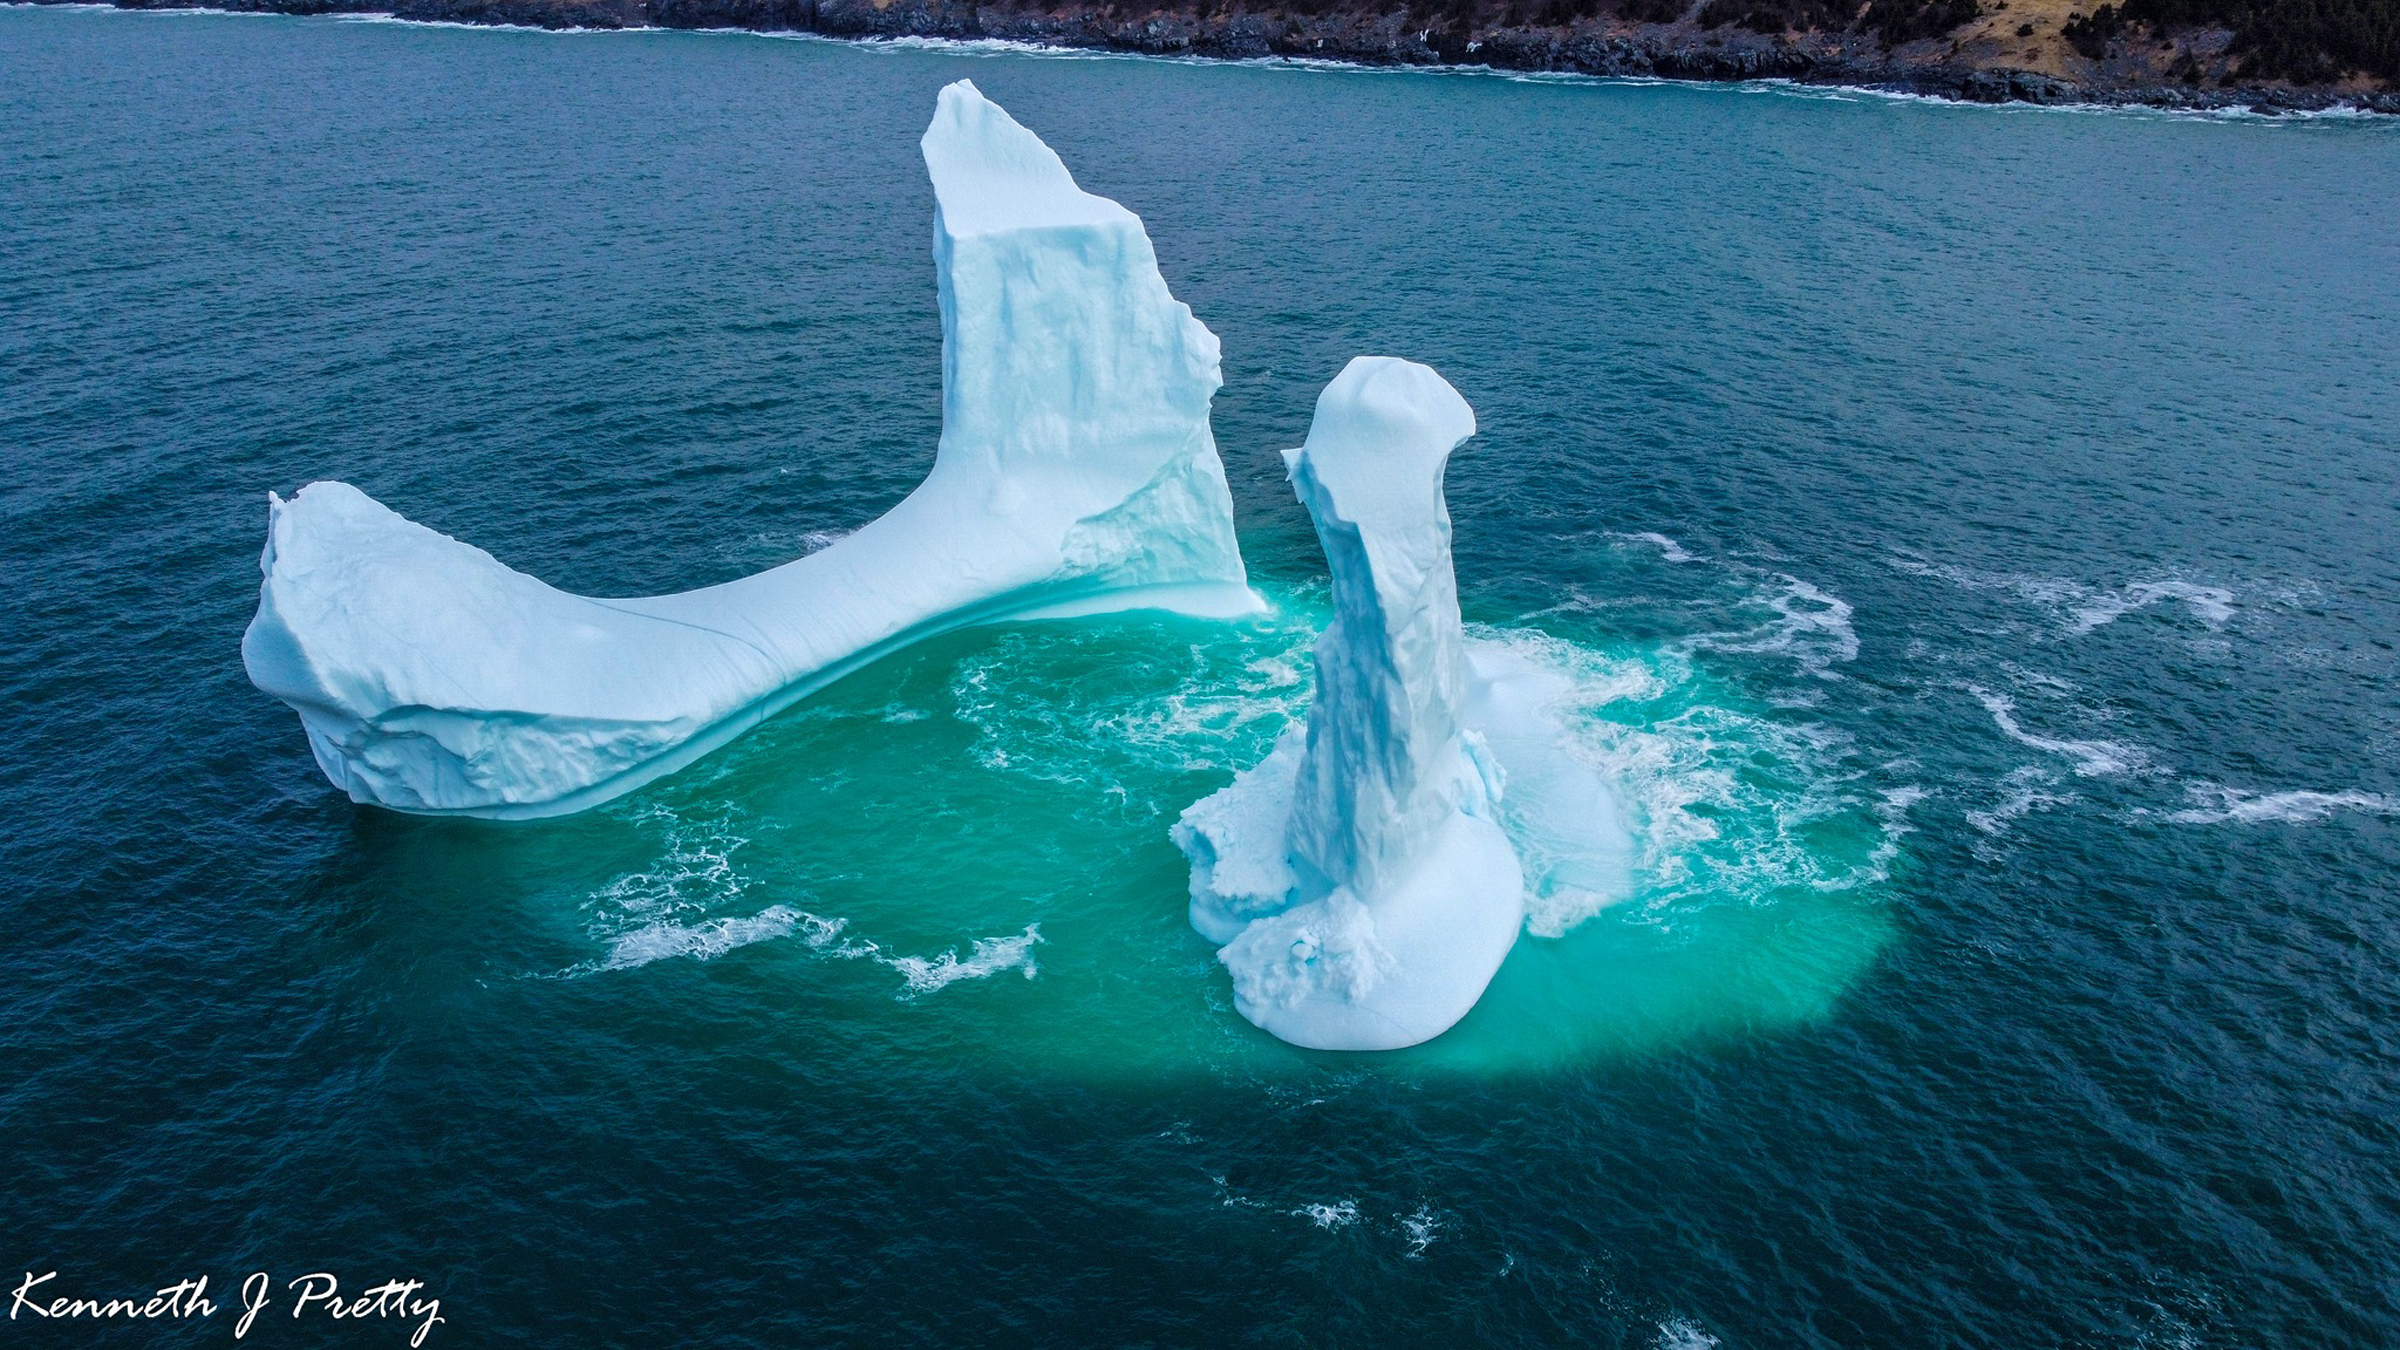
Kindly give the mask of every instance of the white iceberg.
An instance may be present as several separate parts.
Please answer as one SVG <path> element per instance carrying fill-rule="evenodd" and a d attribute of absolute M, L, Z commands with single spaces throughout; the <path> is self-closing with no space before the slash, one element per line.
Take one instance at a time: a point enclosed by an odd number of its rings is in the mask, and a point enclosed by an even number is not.
<path fill-rule="evenodd" d="M 944 426 L 929 477 L 893 511 L 818 553 L 731 583 L 659 598 L 601 599 L 570 595 L 504 566 L 487 553 L 406 520 L 346 484 L 321 481 L 271 505 L 260 605 L 242 646 L 252 682 L 297 709 L 319 765 L 352 799 L 410 812 L 520 818 L 566 814 L 606 801 L 687 764 L 838 677 L 910 641 L 967 624 L 1148 607 L 1219 617 L 1253 609 L 1208 412 L 1220 380 L 1218 339 L 1169 293 L 1140 220 L 1117 203 L 1082 192 L 1056 154 L 963 79 L 943 90 L 922 146 L 937 197 L 934 243 L 943 331 Z"/>
<path fill-rule="evenodd" d="M 1446 1031 L 1474 1005 L 1512 947 L 1525 916 L 1524 873 L 1497 814 L 1503 775 L 1482 737 L 1462 724 L 1477 684 L 1467 659 L 1441 482 L 1448 455 L 1476 429 L 1473 411 L 1431 368 L 1391 358 L 1359 357 L 1322 392 L 1305 446 L 1286 455 L 1297 492 L 1314 520 L 1330 566 L 1335 617 L 1315 647 L 1316 689 L 1304 732 L 1289 730 L 1265 761 L 1182 814 L 1171 835 L 1192 860 L 1191 919 L 1231 972 L 1238 1011 L 1274 1036 L 1305 1047 L 1350 1050 L 1396 1049 Z"/>

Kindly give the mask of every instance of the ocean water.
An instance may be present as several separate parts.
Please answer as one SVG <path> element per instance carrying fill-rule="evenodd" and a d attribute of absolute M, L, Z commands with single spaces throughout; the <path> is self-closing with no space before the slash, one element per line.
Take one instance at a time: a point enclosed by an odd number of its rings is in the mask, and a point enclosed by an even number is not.
<path fill-rule="evenodd" d="M 2211 1347 L 2400 1345 L 2400 234 L 2400 125 L 1957 107 L 1854 93 L 1192 64 L 709 34 L 554 35 L 349 21 L 0 8 L 0 746 L 0 1276 L 97 1298 L 269 1271 L 276 1300 L 248 1338 L 269 1346 L 403 1344 L 415 1324 L 291 1317 L 290 1279 L 422 1280 L 443 1305 L 429 1345 L 1367 1345 Z M 405 818 L 339 799 L 239 663 L 269 491 L 334 477 L 570 590 L 642 594 L 722 581 L 820 547 L 896 502 L 928 467 L 939 423 L 939 337 L 918 137 L 941 83 L 967 75 L 1150 225 L 1169 282 L 1226 344 L 1216 424 L 1268 616 L 1235 625 L 1138 615 L 957 633 L 865 669 L 695 767 L 587 816 L 523 825 Z M 1473 629 L 1574 677 L 1578 750 L 1609 770 L 1634 846 L 1621 887 L 1545 900 L 1484 1003 L 1448 1037 L 1391 1056 L 1312 1055 L 1256 1033 L 1183 913 L 1185 871 L 1165 829 L 1306 709 L 1323 562 L 1276 459 L 1344 359 L 1369 350 L 1437 365 L 1482 416 L 1448 477 L 1462 599 Z M 233 1335 L 234 1309 L 133 1330 L 12 1324 L 23 1344 L 211 1344 Z"/>

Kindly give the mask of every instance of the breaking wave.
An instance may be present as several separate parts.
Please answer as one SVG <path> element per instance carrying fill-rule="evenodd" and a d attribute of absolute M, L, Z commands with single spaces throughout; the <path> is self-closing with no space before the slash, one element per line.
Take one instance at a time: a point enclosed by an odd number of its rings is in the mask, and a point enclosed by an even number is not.
<path fill-rule="evenodd" d="M 2074 740 L 2046 737 L 2028 731 L 2017 721 L 2013 697 L 1970 685 L 1967 691 L 1983 704 L 2002 733 L 2020 744 L 2075 760 L 2075 773 L 2088 777 L 2118 775 L 2144 768 L 2149 756 L 2137 746 L 2106 740 Z"/>
<path fill-rule="evenodd" d="M 1042 941 L 1038 924 L 1030 924 L 1017 935 L 974 939 L 969 956 L 961 959 L 954 948 L 929 958 L 913 956 L 886 957 L 878 951 L 860 952 L 901 973 L 906 985 L 906 997 L 934 992 L 960 980 L 985 978 L 1018 969 L 1028 981 L 1039 973 L 1031 949 Z"/>
<path fill-rule="evenodd" d="M 1656 1350 L 1714 1350 L 1721 1342 L 1687 1319 L 1672 1318 L 1660 1324 L 1654 1346 Z"/>
<path fill-rule="evenodd" d="M 1743 709 L 1699 672 L 1687 654 L 1673 647 L 1604 652 L 1535 630 L 1471 627 L 1470 640 L 1497 645 L 1568 682 L 1570 693 L 1552 711 L 1572 753 L 1603 772 L 1631 846 L 1616 887 L 1529 894 L 1528 932 L 1540 937 L 1560 937 L 1607 907 L 1632 898 L 1660 916 L 1678 906 L 1715 901 L 1762 904 L 1788 888 L 1839 892 L 1884 881 L 1920 789 L 1905 787 L 1878 793 L 1863 785 L 1864 772 L 1847 762 L 1845 739 L 1822 728 Z M 1543 861 L 1537 852 L 1526 859 L 1529 876 L 1538 875 Z M 1846 836 L 1856 847 L 1827 847 L 1827 839 Z"/>
<path fill-rule="evenodd" d="M 2040 810 L 2070 804 L 2076 800 L 2072 793 L 2061 794 L 2048 790 L 2056 781 L 2055 775 L 2037 766 L 2024 766 L 2010 773 L 2002 784 L 2005 794 L 1999 802 L 1987 808 L 1966 810 L 1963 814 L 1969 824 L 1984 835 L 1996 837 L 2005 834 L 2015 821 Z"/>
<path fill-rule="evenodd" d="M 1308 1203 L 1290 1212 L 1294 1215 L 1309 1219 L 1315 1227 L 1328 1230 L 1346 1227 L 1357 1222 L 1359 1215 L 1356 1203 L 1350 1199 L 1332 1203 Z"/>
<path fill-rule="evenodd" d="M 606 945 L 603 955 L 560 972 L 567 977 L 632 970 L 660 961 L 682 958 L 705 961 L 753 944 L 794 938 L 825 957 L 869 961 L 898 973 L 903 983 L 896 996 L 907 1001 L 960 982 L 1018 970 L 1029 980 L 1039 972 L 1031 949 L 1043 941 L 1036 922 L 1016 934 L 972 939 L 963 958 L 955 947 L 929 956 L 895 953 L 876 941 L 849 935 L 849 922 L 778 902 L 751 913 L 725 913 L 726 907 L 741 904 L 753 883 L 733 859 L 750 842 L 729 811 L 695 820 L 656 805 L 635 815 L 635 824 L 657 824 L 663 835 L 659 859 L 646 867 L 620 875 L 587 898 L 595 938 Z"/>
<path fill-rule="evenodd" d="M 2193 784 L 2186 789 L 2195 806 L 2166 814 L 2167 820 L 2188 824 L 2238 823 L 2243 824 L 2315 822 L 2344 811 L 2380 816 L 2400 816 L 2400 797 L 2355 790 L 2332 792 L 2303 790 L 2268 793 L 2252 793 L 2213 784 Z"/>
<path fill-rule="evenodd" d="M 1566 692 L 1541 714 L 1556 724 L 1568 753 L 1599 770 L 1613 792 L 1616 819 L 1594 822 L 1583 838 L 1551 838 L 1507 820 L 1528 876 L 1528 932 L 1551 939 L 1626 901 L 1662 916 L 1681 904 L 1767 902 L 1782 890 L 1841 891 L 1884 881 L 1921 789 L 1869 787 L 1842 734 L 1783 709 L 1752 710 L 1695 658 L 1700 652 L 1756 654 L 1822 678 L 1858 651 L 1848 603 L 1795 577 L 1751 575 L 1734 623 L 1700 637 L 1600 649 L 1533 628 L 1468 625 L 1470 645 L 1499 648 L 1563 682 Z M 1216 632 L 1205 642 L 1157 642 L 1144 623 L 1003 630 L 961 661 L 948 683 L 956 716 L 976 733 L 970 755 L 987 769 L 1058 784 L 1101 809 L 1166 822 L 1207 789 L 1161 794 L 1157 774 L 1233 774 L 1262 760 L 1283 728 L 1306 717 L 1312 695 L 1316 617 L 1302 594 L 1265 619 Z"/>
<path fill-rule="evenodd" d="M 1759 595 L 1757 601 L 1777 616 L 1750 629 L 1731 633 L 1702 634 L 1686 640 L 1694 648 L 1732 654 L 1768 654 L 1788 657 L 1810 675 L 1823 679 L 1839 678 L 1832 667 L 1856 660 L 1860 645 L 1853 623 L 1853 608 L 1847 601 L 1789 574 L 1778 574 L 1779 588 Z"/>
<path fill-rule="evenodd" d="M 821 947 L 835 939 L 845 922 L 775 904 L 749 917 L 726 916 L 684 925 L 660 920 L 614 938 L 607 955 L 587 967 L 595 971 L 626 970 L 668 958 L 687 957 L 704 961 L 749 944 L 800 935 L 811 947 Z"/>
<path fill-rule="evenodd" d="M 1610 534 L 1610 537 L 1630 542 L 1645 544 L 1657 549 L 1663 561 L 1673 564 L 1680 564 L 1705 561 L 1701 556 L 1691 553 L 1676 540 L 1662 533 L 1646 532 Z"/>
<path fill-rule="evenodd" d="M 2179 581 L 2133 583 L 2113 593 L 2103 593 L 2073 608 L 2071 632 L 2079 634 L 2092 631 L 2126 614 L 2136 612 L 2162 601 L 2178 601 L 2186 605 L 2193 617 L 2213 631 L 2220 631 L 2233 617 L 2234 594 L 2226 588 Z"/>
<path fill-rule="evenodd" d="M 1428 1206 L 1421 1206 L 1411 1214 L 1395 1217 L 1408 1248 L 1404 1258 L 1412 1260 L 1422 1259 L 1424 1252 L 1437 1238 L 1441 1226 L 1440 1217 Z"/>
<path fill-rule="evenodd" d="M 2163 603 L 2181 604 L 2192 618 L 2212 632 L 2220 632 L 2235 618 L 2237 597 L 2229 587 L 2176 578 L 2144 580 L 2113 587 L 2092 585 L 2067 578 L 1968 568 L 1897 553 L 1887 558 L 1892 567 L 1909 574 L 1944 581 L 1967 591 L 2009 593 L 2046 611 L 2053 625 L 2065 636 L 2082 636 L 2125 617 Z"/>

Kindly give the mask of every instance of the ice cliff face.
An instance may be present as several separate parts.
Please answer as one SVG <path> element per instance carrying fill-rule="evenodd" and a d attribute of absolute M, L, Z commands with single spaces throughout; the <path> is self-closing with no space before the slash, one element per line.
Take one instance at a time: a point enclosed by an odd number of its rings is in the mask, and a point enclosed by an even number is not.
<path fill-rule="evenodd" d="M 1371 894 L 1410 870 L 1422 846 L 1473 792 L 1463 769 L 1460 714 L 1468 680 L 1442 479 L 1449 452 L 1475 432 L 1474 413 L 1455 391 L 1428 367 L 1386 358 L 1355 359 L 1320 396 L 1307 444 L 1285 456 L 1292 483 L 1314 522 L 1330 566 L 1335 618 L 1314 649 L 1317 684 L 1293 806 L 1291 852 L 1308 890 L 1329 890 L 1344 883 Z"/>
<path fill-rule="evenodd" d="M 662 598 L 594 599 L 560 592 L 470 546 L 403 519 L 345 483 L 319 482 L 271 505 L 260 605 L 242 646 L 253 683 L 297 709 L 320 766 L 353 799 L 406 811 L 511 818 L 562 814 L 594 806 L 684 765 L 845 673 L 916 638 L 971 623 L 1154 606 L 1214 616 L 1253 609 L 1208 414 L 1220 378 L 1218 340 L 1167 290 L 1141 222 L 1119 204 L 1080 191 L 1057 155 L 964 80 L 945 88 L 922 146 L 938 199 L 934 245 L 944 337 L 944 431 L 927 480 L 892 512 L 819 553 L 735 582 Z"/>
<path fill-rule="evenodd" d="M 1496 815 L 1503 777 L 1479 735 L 1461 725 L 1475 690 L 1464 644 L 1441 481 L 1448 454 L 1476 430 L 1468 404 L 1431 368 L 1390 358 L 1356 358 L 1320 396 L 1306 445 L 1287 456 L 1296 490 L 1313 517 L 1331 569 L 1335 618 L 1316 646 L 1316 692 L 1303 735 L 1288 732 L 1267 760 L 1184 813 L 1172 835 L 1193 861 L 1191 917 L 1231 972 L 1239 1012 L 1284 1041 L 1319 1049 L 1390 1049 L 1418 1043 L 1445 1031 L 1475 1004 L 1514 942 L 1524 915 L 1523 872 Z"/>

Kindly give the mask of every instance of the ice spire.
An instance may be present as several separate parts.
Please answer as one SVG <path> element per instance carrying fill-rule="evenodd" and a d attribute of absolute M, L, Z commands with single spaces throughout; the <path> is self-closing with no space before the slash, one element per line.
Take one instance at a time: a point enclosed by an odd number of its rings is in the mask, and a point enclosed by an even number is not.
<path fill-rule="evenodd" d="M 1303 736 L 1289 732 L 1266 761 L 1185 812 L 1172 834 L 1192 860 L 1192 919 L 1232 973 L 1238 1011 L 1285 1041 L 1320 1049 L 1389 1049 L 1418 1043 L 1445 1031 L 1474 1005 L 1515 940 L 1524 912 L 1522 869 L 1494 815 L 1501 779 L 1477 736 L 1461 729 L 1470 685 L 1441 481 L 1448 454 L 1476 430 L 1472 409 L 1435 371 L 1385 357 L 1358 357 L 1320 395 L 1306 445 L 1286 456 L 1297 493 L 1314 520 L 1331 569 L 1335 619 L 1316 644 L 1316 691 Z"/>

